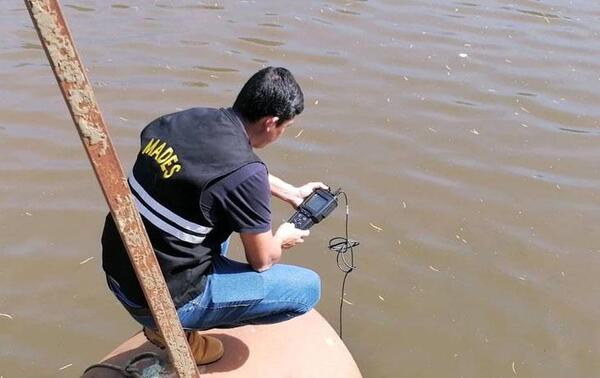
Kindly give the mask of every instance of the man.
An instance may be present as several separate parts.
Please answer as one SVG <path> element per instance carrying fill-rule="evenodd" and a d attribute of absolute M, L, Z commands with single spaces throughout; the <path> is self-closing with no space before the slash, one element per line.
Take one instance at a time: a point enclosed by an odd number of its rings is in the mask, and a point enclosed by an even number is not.
<path fill-rule="evenodd" d="M 269 174 L 265 165 L 253 151 L 277 140 L 303 110 L 303 93 L 291 73 L 284 68 L 267 67 L 254 74 L 241 90 L 232 108 L 224 109 L 195 108 L 164 116 L 150 123 L 141 133 L 141 148 L 128 181 L 157 257 L 159 263 L 197 363 L 204 364 L 214 362 L 223 355 L 223 345 L 217 338 L 200 335 L 198 330 L 280 322 L 309 311 L 318 302 L 320 295 L 320 279 L 316 273 L 300 267 L 278 264 L 283 251 L 303 242 L 310 232 L 297 229 L 290 223 L 283 223 L 272 233 L 270 202 L 271 194 L 297 207 L 314 189 L 325 186 L 318 182 L 295 187 Z M 141 324 L 148 339 L 159 346 L 164 347 L 164 339 L 157 331 L 141 289 L 110 213 L 106 219 L 102 240 L 103 250 L 103 264 L 109 287 L 127 310 Z M 224 257 L 231 232 L 239 233 L 245 252 L 247 263 L 237 262 Z"/>

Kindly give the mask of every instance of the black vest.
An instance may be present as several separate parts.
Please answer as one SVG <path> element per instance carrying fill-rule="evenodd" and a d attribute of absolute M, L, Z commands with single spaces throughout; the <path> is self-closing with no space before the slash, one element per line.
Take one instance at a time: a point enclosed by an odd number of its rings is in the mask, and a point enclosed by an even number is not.
<path fill-rule="evenodd" d="M 231 230 L 213 223 L 208 214 L 204 214 L 200 205 L 203 191 L 207 184 L 236 170 L 249 163 L 260 162 L 260 158 L 254 153 L 242 122 L 231 109 L 194 108 L 158 118 L 147 126 L 141 133 L 141 149 L 129 178 L 129 183 L 175 305 L 179 307 L 201 293 L 211 264 L 211 258 L 220 252 L 220 245 L 230 235 Z M 128 258 L 121 244 L 121 251 L 109 251 L 105 244 L 103 262 L 106 272 L 121 284 L 121 289 L 128 298 L 142 305 L 146 303 Z"/>

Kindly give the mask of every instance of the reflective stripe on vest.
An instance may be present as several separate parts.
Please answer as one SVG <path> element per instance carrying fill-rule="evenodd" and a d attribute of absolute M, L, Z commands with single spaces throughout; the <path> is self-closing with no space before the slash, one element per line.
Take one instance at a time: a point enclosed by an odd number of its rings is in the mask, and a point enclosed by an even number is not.
<path fill-rule="evenodd" d="M 200 244 L 211 230 L 213 228 L 200 225 L 192 222 L 181 217 L 165 207 L 158 202 L 149 195 L 138 182 L 132 172 L 128 179 L 134 198 L 138 210 L 148 221 L 161 230 L 183 241 L 194 244 Z"/>

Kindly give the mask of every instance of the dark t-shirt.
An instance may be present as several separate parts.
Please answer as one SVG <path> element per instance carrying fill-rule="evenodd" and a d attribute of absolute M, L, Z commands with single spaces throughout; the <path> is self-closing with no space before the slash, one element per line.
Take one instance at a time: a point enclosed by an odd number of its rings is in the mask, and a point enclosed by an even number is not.
<path fill-rule="evenodd" d="M 242 233 L 248 232 L 253 233 L 268 232 L 271 228 L 271 200 L 267 169 L 263 163 L 255 162 L 246 165 L 225 176 L 213 181 L 203 191 L 200 200 L 200 205 L 204 216 L 209 224 L 213 225 L 214 237 L 224 240 L 233 232 Z M 124 274 L 124 269 L 131 269 L 124 266 L 115 255 L 123 256 L 126 252 L 110 214 L 108 214 L 102 237 L 103 253 L 104 258 L 103 265 L 107 274 L 112 277 L 119 286 L 116 290 L 126 297 L 128 301 L 145 307 L 146 304 L 134 274 Z M 211 271 L 209 266 L 202 275 L 201 280 Z M 178 259 L 177 255 L 166 258 Z M 150 233 L 152 229 L 147 226 Z"/>
<path fill-rule="evenodd" d="M 241 232 L 261 233 L 271 230 L 271 204 L 270 187 L 266 167 L 261 163 L 250 163 L 206 187 L 201 199 L 201 208 L 212 224 L 225 223 L 232 232 L 243 233 Z"/>

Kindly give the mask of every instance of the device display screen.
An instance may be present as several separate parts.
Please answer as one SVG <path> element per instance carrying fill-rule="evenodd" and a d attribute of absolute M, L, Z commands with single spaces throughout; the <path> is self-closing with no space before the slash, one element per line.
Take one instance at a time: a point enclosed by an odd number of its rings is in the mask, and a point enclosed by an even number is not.
<path fill-rule="evenodd" d="M 320 195 L 316 194 L 310 198 L 311 199 L 307 201 L 305 205 L 306 209 L 312 213 L 318 213 L 327 204 L 328 200 Z"/>

